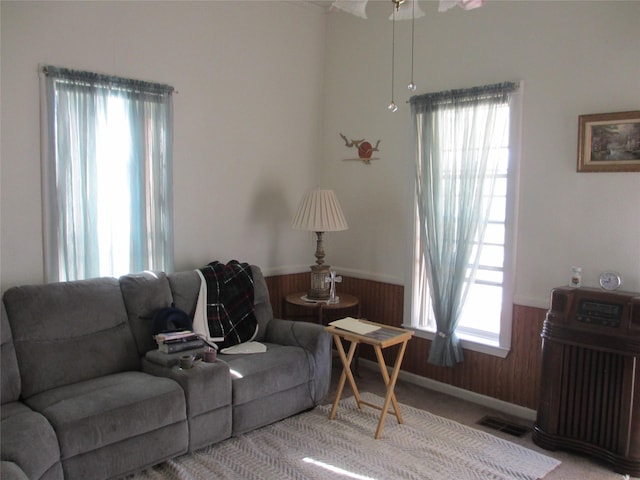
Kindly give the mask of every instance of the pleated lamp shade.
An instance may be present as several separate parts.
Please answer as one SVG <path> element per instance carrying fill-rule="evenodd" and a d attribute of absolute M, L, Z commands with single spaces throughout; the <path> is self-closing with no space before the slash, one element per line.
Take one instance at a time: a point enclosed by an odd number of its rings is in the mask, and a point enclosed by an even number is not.
<path fill-rule="evenodd" d="M 292 227 L 296 229 L 317 232 L 341 231 L 349 228 L 336 196 L 332 190 L 322 189 L 316 189 L 309 192 L 303 197 L 293 221 Z"/>

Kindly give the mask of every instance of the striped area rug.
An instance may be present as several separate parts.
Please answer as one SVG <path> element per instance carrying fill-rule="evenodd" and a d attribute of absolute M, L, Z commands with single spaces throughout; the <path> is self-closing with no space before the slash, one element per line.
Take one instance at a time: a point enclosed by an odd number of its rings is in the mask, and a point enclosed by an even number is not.
<path fill-rule="evenodd" d="M 388 415 L 380 440 L 372 438 L 377 426 L 379 411 L 368 407 L 358 410 L 354 397 L 342 400 L 335 421 L 327 419 L 331 406 L 323 406 L 238 437 L 233 438 L 151 468 L 129 478 L 137 480 L 210 480 L 214 479 L 297 480 L 353 479 L 360 480 L 393 480 L 400 479 L 433 480 L 469 479 L 532 480 L 540 479 L 561 463 L 557 460 L 489 434 L 405 405 L 399 405 L 405 423 L 399 425 L 393 415 Z M 362 393 L 363 399 L 382 405 L 383 399 L 370 393 Z"/>

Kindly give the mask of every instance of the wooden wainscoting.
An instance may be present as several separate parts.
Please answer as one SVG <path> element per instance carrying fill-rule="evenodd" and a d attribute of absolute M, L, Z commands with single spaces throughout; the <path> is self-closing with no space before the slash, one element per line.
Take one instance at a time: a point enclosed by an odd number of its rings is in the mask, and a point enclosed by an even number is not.
<path fill-rule="evenodd" d="M 431 341 L 414 336 L 408 345 L 401 370 L 534 410 L 538 407 L 541 349 L 541 332 L 546 310 L 538 308 L 513 305 L 512 349 L 505 359 L 468 350 L 464 351 L 465 358 L 463 363 L 451 368 L 437 367 L 426 363 Z M 359 298 L 361 307 L 361 317 L 376 322 L 394 326 L 402 326 L 404 286 L 343 276 L 343 281 L 338 286 L 338 292 L 351 293 Z M 309 272 L 295 274 L 266 277 L 275 317 L 282 317 L 282 300 L 286 294 L 309 289 Z M 375 361 L 373 350 L 369 348 L 362 348 L 361 357 Z M 396 351 L 392 348 L 385 351 L 385 357 L 394 358 Z"/>

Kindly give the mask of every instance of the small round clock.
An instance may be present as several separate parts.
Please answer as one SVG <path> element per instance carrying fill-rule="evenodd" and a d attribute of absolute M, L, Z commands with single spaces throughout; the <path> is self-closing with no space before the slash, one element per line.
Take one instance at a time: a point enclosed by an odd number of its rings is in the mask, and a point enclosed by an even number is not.
<path fill-rule="evenodd" d="M 613 272 L 605 272 L 600 275 L 599 280 L 600 285 L 603 289 L 611 291 L 615 290 L 622 285 L 622 279 L 617 273 Z"/>

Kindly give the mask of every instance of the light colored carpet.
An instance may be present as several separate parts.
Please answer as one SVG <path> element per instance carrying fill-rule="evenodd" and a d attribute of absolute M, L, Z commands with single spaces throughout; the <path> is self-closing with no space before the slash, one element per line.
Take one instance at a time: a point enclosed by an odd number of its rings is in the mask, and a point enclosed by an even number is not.
<path fill-rule="evenodd" d="M 358 411 L 355 399 L 351 397 L 342 401 L 335 420 L 328 420 L 329 406 L 324 406 L 238 437 L 233 438 L 146 470 L 132 477 L 137 480 L 169 480 L 254 479 L 258 480 L 283 479 L 307 480 L 326 479 L 392 480 L 399 479 L 432 480 L 470 479 L 535 480 L 543 477 L 561 463 L 559 461 L 489 434 L 405 405 L 399 405 L 405 424 L 398 424 L 395 416 L 388 415 L 381 439 L 373 439 L 380 412 L 367 406 Z M 383 399 L 374 394 L 362 393 L 363 400 L 382 405 Z"/>

